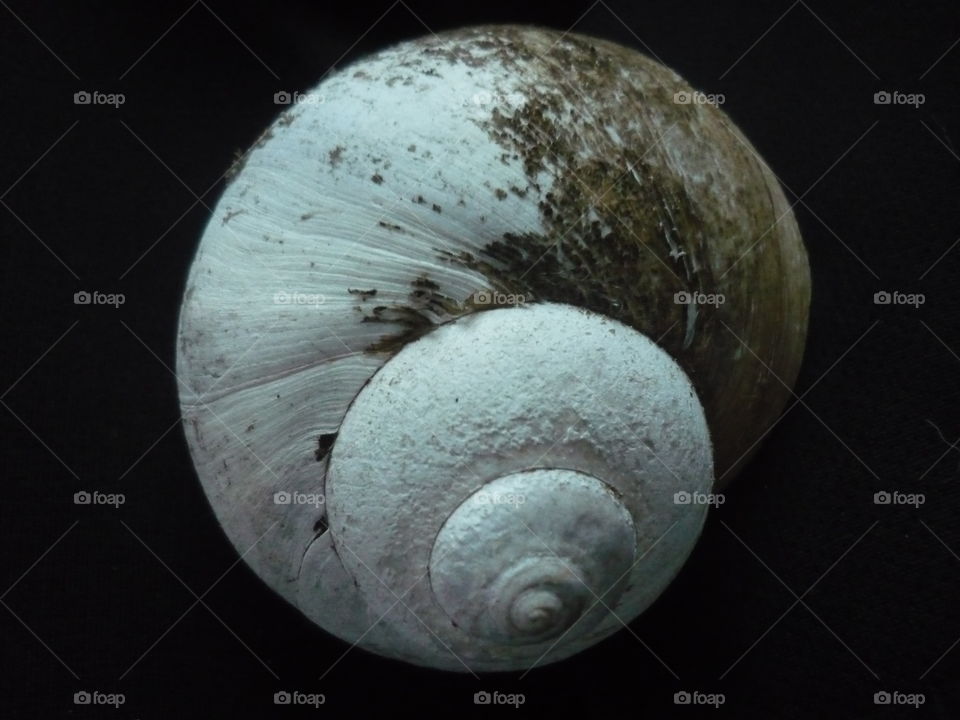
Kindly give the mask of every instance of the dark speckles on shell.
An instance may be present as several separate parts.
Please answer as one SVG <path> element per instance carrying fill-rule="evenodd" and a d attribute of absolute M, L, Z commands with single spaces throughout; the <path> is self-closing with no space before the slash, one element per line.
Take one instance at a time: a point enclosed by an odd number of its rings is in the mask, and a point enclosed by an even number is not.
<path fill-rule="evenodd" d="M 675 73 L 632 50 L 598 39 L 526 28 L 500 27 L 466 29 L 423 40 L 423 56 L 477 69 L 489 61 L 517 67 L 520 103 L 494 102 L 488 117 L 476 121 L 502 149 L 501 163 L 521 165 L 528 187 L 491 187 L 492 199 L 504 203 L 510 195 L 537 204 L 543 231 L 509 231 L 477 252 L 436 251 L 443 260 L 483 273 L 490 288 L 536 301 L 566 302 L 614 317 L 655 339 L 676 358 L 695 384 L 713 433 L 718 476 L 743 463 L 743 454 L 780 412 L 789 393 L 775 376 L 792 385 L 802 357 L 809 298 L 809 270 L 795 223 L 774 178 L 730 121 L 716 107 L 673 102 L 674 93 L 691 89 Z M 675 301 L 681 291 L 724 295 L 725 304 L 692 307 Z M 678 161 L 684 152 L 716 163 L 701 177 L 691 177 Z M 483 202 L 474 203 L 478 222 L 483 222 Z"/>

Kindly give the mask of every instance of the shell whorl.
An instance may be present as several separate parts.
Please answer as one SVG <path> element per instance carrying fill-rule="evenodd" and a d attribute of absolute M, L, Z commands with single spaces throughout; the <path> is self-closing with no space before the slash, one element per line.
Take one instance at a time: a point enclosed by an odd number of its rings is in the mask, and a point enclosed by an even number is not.
<path fill-rule="evenodd" d="M 692 549 L 706 516 L 706 505 L 675 504 L 676 492 L 708 493 L 713 481 L 710 441 L 702 409 L 685 374 L 670 357 L 646 337 L 616 321 L 571 306 L 543 303 L 521 308 L 493 310 L 463 317 L 404 347 L 362 389 L 347 412 L 331 455 L 327 481 L 327 509 L 334 545 L 374 616 L 396 611 L 392 649 L 452 669 L 516 669 L 565 657 L 622 627 L 616 617 L 633 617 L 661 593 Z M 301 582 L 313 583 L 309 572 L 301 571 Z"/>
<path fill-rule="evenodd" d="M 615 495 L 612 487 L 595 477 L 573 470 L 552 468 L 527 470 L 496 479 L 472 495 L 447 519 L 431 550 L 430 579 L 434 594 L 455 625 L 472 635 L 503 645 L 527 645 L 554 639 L 576 630 L 575 637 L 599 622 L 619 599 L 635 561 L 637 538 L 632 516 Z"/>
<path fill-rule="evenodd" d="M 772 174 L 743 136 L 717 107 L 672 101 L 690 87 L 673 72 L 632 50 L 595 38 L 523 27 L 477 27 L 401 43 L 332 74 L 313 92 L 314 101 L 291 106 L 237 164 L 193 261 L 181 310 L 177 366 L 187 441 L 203 487 L 227 535 L 260 577 L 325 629 L 387 656 L 462 671 L 451 650 L 480 670 L 522 666 L 542 644 L 539 633 L 568 633 L 545 661 L 566 657 L 622 626 L 608 616 L 592 625 L 590 603 L 561 580 L 574 574 L 602 587 L 610 574 L 566 550 L 532 583 L 509 562 L 460 576 L 433 550 L 483 487 L 528 471 L 570 471 L 610 488 L 633 522 L 643 573 L 610 590 L 619 617 L 631 617 L 649 604 L 676 573 L 703 521 L 703 508 L 668 503 L 672 491 L 710 491 L 709 457 L 699 457 L 709 425 L 718 475 L 728 481 L 781 411 L 799 367 L 806 329 L 810 277 L 795 220 Z M 501 346 L 503 330 L 485 346 L 460 349 L 502 369 L 473 390 L 482 394 L 512 376 L 508 398 L 529 394 L 526 407 L 482 403 L 453 423 L 429 426 L 431 407 L 415 405 L 473 377 L 455 355 L 439 366 L 426 350 L 514 315 L 542 323 L 546 336 L 523 335 L 515 353 L 548 337 L 556 354 L 578 357 L 601 326 L 645 357 L 663 353 L 697 411 L 677 401 L 671 412 L 708 423 L 682 455 L 683 423 L 647 424 L 658 393 L 634 388 L 633 403 L 610 414 L 596 396 L 612 383 L 603 353 L 582 365 L 582 375 L 539 355 L 518 369 L 484 353 Z M 434 373 L 406 405 L 404 419 L 385 424 L 387 403 L 361 415 L 364 400 L 411 357 Z M 452 580 L 481 588 L 500 610 L 492 617 L 455 601 Z M 373 462 L 390 437 L 393 448 L 417 447 L 422 452 L 397 465 L 395 452 Z M 719 306 L 677 302 L 678 292 L 724 295 Z M 564 380 L 546 394 L 532 392 L 545 365 Z M 403 482 L 424 491 L 410 496 L 395 488 L 395 468 L 422 468 Z M 441 643 L 424 631 L 422 620 L 451 632 Z M 592 378 L 593 394 L 576 395 L 583 377 Z M 424 581 L 403 586 L 412 567 Z"/>

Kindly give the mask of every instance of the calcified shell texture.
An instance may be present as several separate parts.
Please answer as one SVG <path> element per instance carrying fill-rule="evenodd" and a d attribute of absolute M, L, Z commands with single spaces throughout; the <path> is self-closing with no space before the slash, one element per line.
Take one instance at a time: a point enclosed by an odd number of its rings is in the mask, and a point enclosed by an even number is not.
<path fill-rule="evenodd" d="M 367 643 L 381 653 L 456 670 L 513 669 L 567 657 L 622 628 L 622 621 L 643 611 L 671 581 L 694 546 L 705 518 L 707 506 L 675 503 L 676 493 L 708 494 L 712 480 L 711 450 L 703 411 L 683 370 L 648 338 L 614 320 L 566 305 L 540 303 L 525 307 L 472 314 L 405 346 L 361 391 L 346 416 L 330 458 L 327 488 L 329 526 L 340 561 L 365 601 L 368 624 L 356 623 L 361 633 L 380 615 L 392 616 Z M 314 570 L 311 556 L 301 570 L 301 608 L 323 626 L 331 620 L 328 607 L 314 605 L 333 576 Z"/>
<path fill-rule="evenodd" d="M 264 581 L 322 625 L 352 641 L 377 620 L 338 555 L 323 499 L 338 492 L 325 486 L 331 451 L 350 404 L 377 370 L 411 343 L 501 304 L 561 303 L 594 311 L 648 336 L 677 361 L 697 391 L 713 441 L 716 475 L 729 480 L 782 408 L 799 367 L 806 329 L 809 281 L 806 258 L 792 214 L 771 172 L 728 118 L 712 104 L 674 102 L 689 86 L 672 71 L 633 51 L 593 38 L 530 28 L 480 27 L 445 33 L 391 47 L 332 74 L 299 103 L 290 106 L 238 162 L 192 264 L 181 314 L 177 364 L 187 436 L 198 473 L 225 532 Z M 383 622 L 361 644 L 397 658 L 462 671 L 440 642 L 410 651 L 409 638 Z M 503 669 L 529 662 L 479 649 L 475 669 Z M 524 596 L 528 624 L 553 602 Z M 711 295 L 716 303 L 679 303 L 677 293 Z M 558 646 L 543 663 L 576 652 L 576 644 Z M 469 616 L 489 636 L 502 632 L 484 618 Z M 568 480 L 584 494 L 595 492 L 590 480 Z M 437 427 L 431 433 L 456 435 L 456 428 Z M 570 329 L 570 353 L 579 341 Z M 383 489 L 384 504 L 397 493 Z M 440 375 L 437 385 L 458 382 Z"/>

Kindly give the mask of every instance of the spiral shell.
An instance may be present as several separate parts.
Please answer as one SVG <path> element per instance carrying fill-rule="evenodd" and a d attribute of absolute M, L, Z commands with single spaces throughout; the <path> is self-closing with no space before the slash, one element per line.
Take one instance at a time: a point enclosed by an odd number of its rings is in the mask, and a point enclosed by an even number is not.
<path fill-rule="evenodd" d="M 189 275 L 181 316 L 177 364 L 187 439 L 202 483 L 225 531 L 255 572 L 323 628 L 381 654 L 443 669 L 499 670 L 562 659 L 610 634 L 652 602 L 680 568 L 703 526 L 705 507 L 675 503 L 676 492 L 710 492 L 715 474 L 732 477 L 782 408 L 801 362 L 809 300 L 809 273 L 796 222 L 772 174 L 732 123 L 715 106 L 674 102 L 688 87 L 675 73 L 631 50 L 593 38 L 532 28 L 482 26 L 404 42 L 332 74 L 303 102 L 286 111 L 240 161 L 204 235 Z M 712 296 L 712 305 L 684 300 Z"/>

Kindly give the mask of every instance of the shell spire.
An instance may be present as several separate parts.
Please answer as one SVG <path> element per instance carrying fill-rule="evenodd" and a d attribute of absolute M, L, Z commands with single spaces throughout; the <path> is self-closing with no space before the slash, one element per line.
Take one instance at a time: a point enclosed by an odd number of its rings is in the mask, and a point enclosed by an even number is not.
<path fill-rule="evenodd" d="M 653 602 L 679 570 L 703 527 L 707 506 L 677 499 L 703 496 L 733 478 L 782 409 L 803 357 L 810 289 L 806 254 L 792 213 L 772 173 L 740 132 L 715 104 L 689 101 L 694 91 L 671 70 L 628 48 L 590 37 L 527 27 L 485 25 L 400 43 L 334 73 L 283 114 L 239 163 L 199 243 L 181 310 L 177 362 L 186 435 L 200 480 L 227 535 L 263 580 L 324 629 L 382 655 L 442 669 L 505 670 L 563 659 L 615 631 Z"/>

